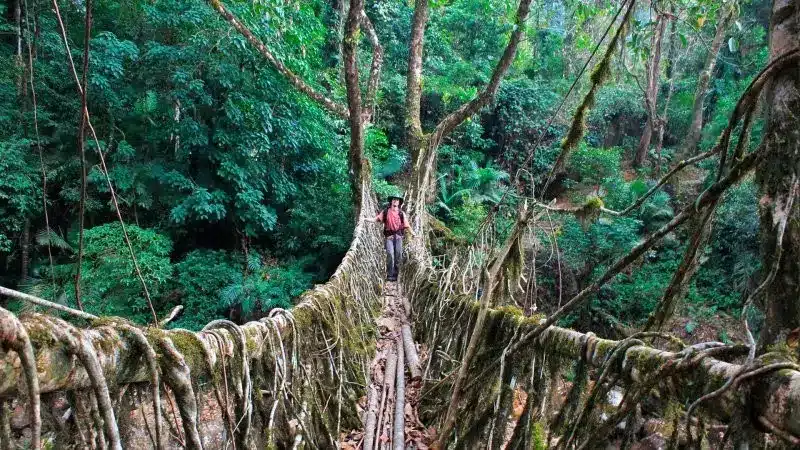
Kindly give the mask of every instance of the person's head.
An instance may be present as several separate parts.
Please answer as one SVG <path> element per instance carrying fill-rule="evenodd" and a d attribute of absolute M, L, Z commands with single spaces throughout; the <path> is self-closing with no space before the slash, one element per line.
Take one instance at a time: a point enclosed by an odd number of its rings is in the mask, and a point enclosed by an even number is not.
<path fill-rule="evenodd" d="M 392 198 L 390 202 L 390 206 L 393 208 L 399 208 L 400 204 L 400 200 L 396 198 Z"/>

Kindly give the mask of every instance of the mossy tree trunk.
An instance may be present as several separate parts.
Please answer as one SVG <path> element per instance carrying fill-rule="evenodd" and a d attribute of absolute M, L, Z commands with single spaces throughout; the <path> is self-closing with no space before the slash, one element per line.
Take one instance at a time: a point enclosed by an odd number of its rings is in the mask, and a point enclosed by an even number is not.
<path fill-rule="evenodd" d="M 700 140 L 703 123 L 703 114 L 704 104 L 712 75 L 716 66 L 716 62 L 719 51 L 722 45 L 727 27 L 732 17 L 732 12 L 726 12 L 721 15 L 715 31 L 715 35 L 711 44 L 703 69 L 699 74 L 692 111 L 692 118 L 686 140 L 683 148 L 684 156 L 694 152 Z"/>
<path fill-rule="evenodd" d="M 762 274 L 764 278 L 776 261 L 776 256 L 780 254 L 774 279 L 765 292 L 765 325 L 760 338 L 760 345 L 763 349 L 770 345 L 784 343 L 789 332 L 800 327 L 800 206 L 796 200 L 797 192 L 796 184 L 800 178 L 800 83 L 800 67 L 794 67 L 776 76 L 767 90 L 766 97 L 767 116 L 764 142 L 767 158 L 756 178 L 760 191 Z M 770 60 L 774 59 L 789 50 L 797 48 L 800 43 L 800 0 L 774 0 L 770 28 Z M 787 213 L 786 228 L 779 252 L 776 227 Z M 795 206 L 787 212 L 785 206 L 791 195 L 795 196 Z"/>
<path fill-rule="evenodd" d="M 647 114 L 647 119 L 644 131 L 641 137 L 635 154 L 634 163 L 635 167 L 642 167 L 645 162 L 654 130 L 657 128 L 658 117 L 657 108 L 657 101 L 659 88 L 661 51 L 663 36 L 666 27 L 667 17 L 665 14 L 659 13 L 654 24 L 654 31 L 651 40 L 651 55 L 646 65 L 647 71 L 647 85 L 645 88 L 645 99 Z"/>
<path fill-rule="evenodd" d="M 425 29 L 429 14 L 427 1 L 416 1 L 410 37 L 406 95 L 405 127 L 408 145 L 412 156 L 412 175 L 409 190 L 406 196 L 409 200 L 415 228 L 420 229 L 425 216 L 425 206 L 430 199 L 434 189 L 433 180 L 436 174 L 436 155 L 440 142 L 457 127 L 493 100 L 503 79 L 515 58 L 518 47 L 524 34 L 526 21 L 530 8 L 531 0 L 520 0 L 516 12 L 514 29 L 511 33 L 508 43 L 494 68 L 489 81 L 476 96 L 444 117 L 431 132 L 425 133 L 421 126 L 420 109 L 422 89 L 422 67 Z"/>

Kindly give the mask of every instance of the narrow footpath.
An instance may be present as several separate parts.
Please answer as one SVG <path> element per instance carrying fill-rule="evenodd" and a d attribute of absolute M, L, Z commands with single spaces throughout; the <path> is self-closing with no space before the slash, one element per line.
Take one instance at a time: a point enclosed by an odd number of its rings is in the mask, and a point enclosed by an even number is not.
<path fill-rule="evenodd" d="M 340 444 L 341 449 L 364 450 L 398 450 L 413 449 L 424 450 L 429 447 L 434 439 L 418 418 L 417 409 L 423 372 L 418 349 L 413 337 L 408 317 L 410 304 L 400 291 L 396 282 L 386 282 L 384 286 L 382 312 L 376 323 L 379 334 L 376 345 L 376 355 L 370 366 L 370 383 L 367 389 L 367 395 L 362 404 L 363 409 L 362 414 L 364 429 L 342 434 Z"/>

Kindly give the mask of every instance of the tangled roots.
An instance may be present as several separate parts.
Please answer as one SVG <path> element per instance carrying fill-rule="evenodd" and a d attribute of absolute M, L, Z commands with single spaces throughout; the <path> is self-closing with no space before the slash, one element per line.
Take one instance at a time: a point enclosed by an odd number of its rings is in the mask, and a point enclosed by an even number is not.
<path fill-rule="evenodd" d="M 206 325 L 202 331 L 210 331 L 216 329 L 223 329 L 228 330 L 235 339 L 236 344 L 239 348 L 234 353 L 240 355 L 241 363 L 240 378 L 234 380 L 233 386 L 237 399 L 237 409 L 236 414 L 238 417 L 234 431 L 238 431 L 235 437 L 238 444 L 243 448 L 247 448 L 250 428 L 252 417 L 252 385 L 249 365 L 250 359 L 247 347 L 246 337 L 241 327 L 230 321 L 226 320 L 215 320 Z"/>

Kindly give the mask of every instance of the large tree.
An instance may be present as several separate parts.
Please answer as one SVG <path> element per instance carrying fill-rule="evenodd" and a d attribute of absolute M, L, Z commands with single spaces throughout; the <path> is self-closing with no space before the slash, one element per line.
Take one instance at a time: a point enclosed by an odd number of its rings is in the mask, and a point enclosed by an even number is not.
<path fill-rule="evenodd" d="M 719 51 L 724 40 L 726 30 L 731 21 L 736 10 L 734 3 L 728 4 L 722 3 L 718 12 L 719 18 L 715 29 L 715 33 L 707 54 L 706 59 L 697 81 L 694 100 L 692 110 L 692 116 L 688 133 L 683 148 L 685 153 L 692 153 L 696 148 L 700 140 L 703 124 L 704 107 L 711 79 L 715 69 Z"/>
<path fill-rule="evenodd" d="M 423 70 L 424 36 L 429 17 L 429 1 L 417 1 L 414 7 L 409 44 L 408 69 L 406 77 L 406 100 L 404 120 L 408 144 L 412 157 L 412 178 L 407 196 L 414 209 L 413 217 L 417 220 L 424 220 L 424 206 L 435 177 L 436 152 L 443 138 L 487 104 L 495 97 L 501 82 L 514 59 L 525 30 L 525 24 L 530 8 L 531 0 L 519 0 L 509 40 L 488 81 L 472 99 L 445 116 L 429 131 L 424 130 L 420 120 Z M 295 87 L 332 113 L 349 121 L 351 140 L 349 155 L 349 167 L 355 200 L 359 198 L 360 181 L 363 156 L 364 129 L 372 120 L 372 108 L 378 88 L 381 54 L 377 36 L 364 11 L 363 0 L 350 0 L 348 14 L 343 41 L 343 54 L 347 95 L 347 107 L 323 94 L 285 66 L 262 41 L 228 9 L 219 0 L 209 0 L 210 4 L 252 44 L 280 74 L 284 75 Z M 361 101 L 356 48 L 361 24 L 364 24 L 374 50 L 373 63 L 365 102 Z M 421 222 L 414 225 L 421 228 Z"/>
<path fill-rule="evenodd" d="M 776 76 L 767 89 L 765 101 L 767 110 L 764 142 L 767 158 L 756 178 L 760 191 L 760 198 L 762 267 L 766 321 L 761 337 L 761 347 L 783 343 L 790 332 L 800 327 L 800 205 L 798 201 L 800 177 L 800 66 L 796 65 Z M 800 0 L 774 0 L 770 25 L 770 37 L 769 52 L 772 61 L 792 50 L 797 51 L 800 44 Z"/>

